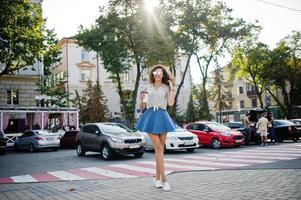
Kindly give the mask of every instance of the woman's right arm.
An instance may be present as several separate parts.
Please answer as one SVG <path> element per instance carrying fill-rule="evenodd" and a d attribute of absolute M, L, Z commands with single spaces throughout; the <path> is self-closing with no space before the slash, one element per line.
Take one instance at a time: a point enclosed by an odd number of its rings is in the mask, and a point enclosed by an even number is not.
<path fill-rule="evenodd" d="M 143 92 L 141 92 L 140 95 L 140 108 L 142 112 L 146 107 L 146 103 L 144 102 L 143 101 L 145 97 L 145 93 Z"/>

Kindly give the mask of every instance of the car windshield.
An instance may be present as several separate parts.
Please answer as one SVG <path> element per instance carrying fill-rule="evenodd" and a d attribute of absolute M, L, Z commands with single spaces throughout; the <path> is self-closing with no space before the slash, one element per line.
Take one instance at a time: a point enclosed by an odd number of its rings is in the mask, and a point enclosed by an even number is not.
<path fill-rule="evenodd" d="M 101 127 L 99 128 L 101 128 L 103 132 L 115 134 L 118 133 L 125 133 L 129 132 L 127 130 L 123 128 L 118 125 L 110 124 L 103 124 L 99 126 Z"/>
<path fill-rule="evenodd" d="M 296 125 L 294 123 L 286 120 L 275 120 L 275 122 L 276 122 L 280 125 Z"/>
<path fill-rule="evenodd" d="M 208 125 L 211 129 L 216 130 L 232 130 L 230 128 L 224 125 L 216 123 L 207 123 L 209 124 L 205 124 Z"/>
<path fill-rule="evenodd" d="M 184 129 L 177 125 L 176 124 L 176 129 L 172 132 L 183 132 L 184 130 Z"/>

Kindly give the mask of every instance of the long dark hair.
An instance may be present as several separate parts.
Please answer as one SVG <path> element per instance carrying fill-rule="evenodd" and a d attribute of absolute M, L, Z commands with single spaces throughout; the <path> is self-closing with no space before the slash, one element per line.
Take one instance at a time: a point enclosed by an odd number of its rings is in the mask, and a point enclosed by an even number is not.
<path fill-rule="evenodd" d="M 153 66 L 150 70 L 149 73 L 149 82 L 152 84 L 154 84 L 155 80 L 154 77 L 153 72 L 158 69 L 162 69 L 163 73 L 162 83 L 168 86 L 169 86 L 169 84 L 168 80 L 174 81 L 171 77 L 167 70 L 166 69 L 163 65 L 158 64 L 158 65 Z"/>

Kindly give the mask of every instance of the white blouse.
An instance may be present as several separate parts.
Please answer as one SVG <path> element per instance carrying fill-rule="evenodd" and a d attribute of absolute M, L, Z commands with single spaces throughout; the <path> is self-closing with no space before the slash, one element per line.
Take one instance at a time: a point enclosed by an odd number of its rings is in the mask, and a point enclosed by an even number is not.
<path fill-rule="evenodd" d="M 147 87 L 146 91 L 148 92 L 147 102 L 146 103 L 146 107 L 149 108 L 153 107 L 154 109 L 154 110 L 159 108 L 166 109 L 167 105 L 167 93 L 169 89 L 169 88 L 167 85 L 163 84 L 158 88 L 155 88 L 153 85 L 148 87 Z"/>

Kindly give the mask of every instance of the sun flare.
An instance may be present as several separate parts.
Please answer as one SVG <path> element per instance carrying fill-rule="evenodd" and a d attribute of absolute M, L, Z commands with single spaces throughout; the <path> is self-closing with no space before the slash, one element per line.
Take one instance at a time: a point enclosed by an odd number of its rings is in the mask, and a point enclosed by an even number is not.
<path fill-rule="evenodd" d="M 144 4 L 145 8 L 148 12 L 153 12 L 153 10 L 157 5 L 158 7 L 158 0 L 144 0 Z"/>

